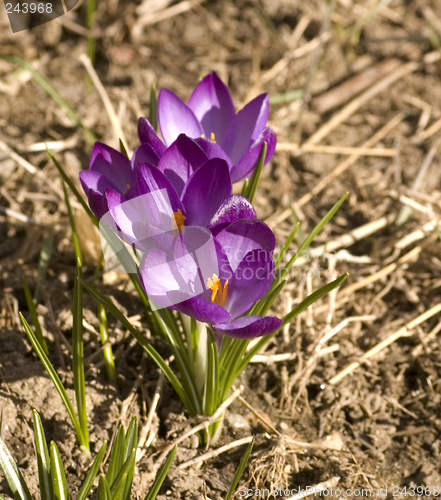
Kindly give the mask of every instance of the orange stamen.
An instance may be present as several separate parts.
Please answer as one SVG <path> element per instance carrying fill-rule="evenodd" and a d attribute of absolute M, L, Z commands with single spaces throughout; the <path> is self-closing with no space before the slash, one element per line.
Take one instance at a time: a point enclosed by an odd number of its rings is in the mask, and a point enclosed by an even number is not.
<path fill-rule="evenodd" d="M 186 216 L 183 215 L 180 209 L 178 209 L 176 213 L 175 211 L 173 214 L 174 220 L 178 229 L 179 233 L 180 235 L 182 231 L 182 227 L 184 226 L 184 221 L 186 220 Z"/>
<path fill-rule="evenodd" d="M 208 278 L 207 283 L 207 287 L 212 290 L 211 302 L 224 307 L 227 299 L 228 280 L 225 281 L 223 289 L 219 278 L 216 274 L 212 274 L 212 278 Z"/>
<path fill-rule="evenodd" d="M 210 138 L 212 142 L 216 142 L 215 137 L 215 135 L 212 131 L 211 134 Z"/>

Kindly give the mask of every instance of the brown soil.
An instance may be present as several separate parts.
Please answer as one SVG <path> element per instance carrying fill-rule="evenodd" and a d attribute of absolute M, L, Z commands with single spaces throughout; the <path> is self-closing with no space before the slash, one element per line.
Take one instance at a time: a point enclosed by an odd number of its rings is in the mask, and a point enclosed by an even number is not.
<path fill-rule="evenodd" d="M 200 76 L 214 70 L 228 83 L 238 107 L 262 91 L 274 98 L 297 89 L 310 89 L 302 117 L 302 141 L 306 141 L 348 103 L 362 96 L 341 90 L 337 107 L 321 113 L 315 98 L 349 81 L 349 88 L 356 86 L 351 77 L 391 57 L 398 60 L 389 75 L 413 60 L 416 67 L 355 107 L 316 144 L 360 147 L 399 112 L 404 118 L 374 146 L 397 149 L 397 156 L 362 156 L 305 204 L 301 199 L 348 156 L 305 150 L 299 154 L 280 150 L 266 169 L 255 201 L 260 218 L 267 219 L 281 243 L 292 226 L 292 218 L 279 216 L 293 204 L 306 234 L 347 190 L 349 198 L 313 245 L 330 244 L 359 226 L 389 218 L 378 230 L 341 246 L 347 253 L 319 258 L 309 266 L 323 272 L 307 279 L 307 264 L 298 271 L 275 306 L 279 315 L 311 290 L 324 284 L 329 267 L 351 275 L 337 295 L 320 301 L 268 346 L 266 354 L 294 353 L 291 360 L 251 364 L 240 379 L 245 400 L 279 431 L 274 433 L 237 399 L 228 411 L 220 446 L 253 433 L 257 442 L 240 485 L 254 488 L 315 486 L 338 476 L 340 488 L 388 489 L 388 498 L 406 497 L 395 488 L 427 487 L 422 497 L 434 497 L 434 487 L 441 487 L 440 339 L 433 331 L 440 322 L 439 312 L 414 327 L 339 380 L 332 380 L 340 371 L 440 301 L 441 263 L 438 223 L 441 209 L 441 167 L 437 150 L 417 191 L 411 189 L 431 149 L 439 144 L 439 130 L 429 128 L 441 118 L 441 73 L 439 45 L 441 0 L 395 0 L 375 12 L 376 0 L 338 0 L 321 48 L 313 49 L 326 19 L 327 2 L 287 0 L 209 0 L 195 3 L 185 12 L 163 20 L 142 19 L 142 6 L 152 9 L 153 0 L 130 2 L 111 0 L 98 2 L 96 70 L 117 112 L 131 149 L 137 146 L 136 125 L 139 115 L 147 115 L 151 83 L 170 88 L 186 100 Z M 61 182 L 45 151 L 32 152 L 32 145 L 46 141 L 67 141 L 55 154 L 73 180 L 87 164 L 91 146 L 61 108 L 25 73 L 0 60 L 0 140 L 36 167 L 52 184 L 25 170 L 0 149 L 0 408 L 3 412 L 6 442 L 35 495 L 38 481 L 32 438 L 32 407 L 39 409 L 48 437 L 59 445 L 74 492 L 84 475 L 87 461 L 80 452 L 64 407 L 19 325 L 18 310 L 28 313 L 20 279 L 23 274 L 34 289 L 40 252 L 52 227 L 54 244 L 38 310 L 53 362 L 73 397 L 71 357 L 61 337 L 70 339 L 72 298 L 75 260 Z M 96 90 L 85 84 L 85 71 L 78 58 L 86 49 L 84 5 L 58 20 L 12 35 L 4 9 L 0 8 L 0 52 L 13 53 L 31 62 L 46 76 L 100 139 L 116 147 L 110 122 Z M 119 377 L 114 386 L 107 381 L 99 355 L 88 364 L 87 387 L 91 442 L 94 451 L 112 435 L 119 420 L 127 424 L 132 414 L 139 415 L 142 428 L 158 378 L 156 367 L 113 319 L 109 318 Z M 179 464 L 202 453 L 193 439 L 183 442 L 159 498 L 223 498 L 245 448 L 237 448 L 188 469 L 179 469 Z M 153 426 L 157 436 L 137 465 L 134 493 L 144 496 L 151 483 L 159 452 L 187 428 L 186 414 L 171 387 L 165 384 Z M 302 101 L 272 104 L 270 119 L 280 143 L 295 142 Z M 147 332 L 142 305 L 122 278 L 108 277 L 101 290 L 114 297 L 140 330 Z M 85 336 L 86 359 L 98 349 L 96 303 L 85 295 L 85 318 L 92 328 Z M 416 203 L 403 225 L 392 221 L 403 205 L 403 194 Z M 88 273 L 93 272 L 96 255 L 91 230 L 86 228 Z M 345 319 L 358 316 L 328 341 L 319 344 L 321 338 Z M 168 348 L 157 338 L 150 340 L 165 356 Z M 379 80 L 378 74 L 366 87 L 372 89 Z M 372 282 L 353 286 L 372 275 Z M 0 492 L 9 494 L 4 480 Z"/>

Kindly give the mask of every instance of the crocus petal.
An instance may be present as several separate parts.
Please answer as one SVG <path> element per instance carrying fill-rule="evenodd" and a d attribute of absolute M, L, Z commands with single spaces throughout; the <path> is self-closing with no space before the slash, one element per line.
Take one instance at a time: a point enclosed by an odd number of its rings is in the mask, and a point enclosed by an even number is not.
<path fill-rule="evenodd" d="M 275 236 L 269 227 L 263 222 L 259 220 L 251 220 L 245 219 L 236 221 L 230 224 L 218 233 L 215 237 L 216 241 L 220 244 L 223 252 L 227 257 L 229 263 L 234 272 L 241 265 L 243 260 L 248 253 L 254 250 L 264 250 L 269 255 L 274 251 L 275 245 Z"/>
<path fill-rule="evenodd" d="M 104 144 L 96 142 L 93 147 L 90 162 L 90 170 L 100 173 L 109 179 L 118 190 L 123 193 L 133 184 L 135 178 L 130 161 L 122 154 L 116 150 Z"/>
<path fill-rule="evenodd" d="M 274 316 L 269 316 L 265 317 L 259 316 L 243 316 L 245 317 L 238 318 L 228 323 L 222 323 L 214 324 L 213 327 L 222 334 L 239 339 L 250 339 L 261 336 L 271 334 L 281 327 L 282 321 Z"/>
<path fill-rule="evenodd" d="M 188 102 L 188 107 L 192 110 L 202 126 L 206 138 L 210 139 L 211 133 L 215 133 L 215 138 L 217 142 L 221 143 L 227 129 L 235 115 L 235 108 L 229 91 L 227 87 L 220 79 L 216 73 L 212 72 L 201 80 L 194 90 Z"/>
<path fill-rule="evenodd" d="M 237 220 L 244 219 L 248 219 L 253 220 L 257 218 L 256 212 L 248 199 L 241 195 L 233 195 L 226 199 L 213 217 L 208 227 L 215 236 L 218 233 L 228 225 Z"/>
<path fill-rule="evenodd" d="M 195 297 L 193 298 L 178 304 L 173 308 L 199 321 L 207 323 L 226 323 L 231 319 L 230 314 L 222 307 L 202 297 Z"/>
<path fill-rule="evenodd" d="M 158 155 L 151 145 L 147 144 L 143 144 L 134 150 L 131 161 L 133 169 L 136 169 L 140 163 L 147 163 L 152 165 L 156 167 L 158 165 L 160 157 Z"/>
<path fill-rule="evenodd" d="M 233 164 L 230 158 L 218 143 L 208 139 L 204 138 L 196 138 L 195 141 L 202 149 L 205 153 L 209 159 L 216 158 L 220 158 L 226 161 L 229 167 L 230 171 L 233 167 Z"/>
<path fill-rule="evenodd" d="M 164 152 L 166 148 L 165 144 L 163 143 L 150 123 L 146 118 L 141 117 L 138 122 L 138 136 L 141 144 L 148 144 L 152 147 L 160 158 Z"/>
<path fill-rule="evenodd" d="M 108 207 L 107 203 L 106 196 L 98 191 L 94 190 L 89 190 L 88 195 L 89 206 L 94 214 L 100 219 L 108 212 Z"/>
<path fill-rule="evenodd" d="M 185 208 L 188 225 L 207 227 L 210 221 L 226 198 L 230 196 L 232 192 L 232 186 L 227 163 L 221 159 L 215 158 L 208 161 L 192 174 L 182 193 L 182 202 Z"/>
<path fill-rule="evenodd" d="M 238 162 L 231 169 L 230 174 L 233 182 L 237 182 L 251 176 L 254 167 L 258 159 L 264 142 L 267 142 L 267 150 L 264 163 L 265 164 L 271 159 L 275 151 L 277 142 L 275 133 L 271 127 L 266 127 Z"/>
<path fill-rule="evenodd" d="M 172 92 L 167 89 L 162 89 L 159 94 L 158 101 L 158 121 L 162 136 L 166 145 L 171 145 L 182 132 L 192 138 L 196 137 L 200 137 L 203 133 L 202 127 L 191 109 L 177 96 Z"/>
<path fill-rule="evenodd" d="M 160 170 L 147 164 L 140 164 L 138 178 L 137 180 L 138 192 L 140 196 L 149 193 L 153 193 L 156 191 L 166 190 L 172 212 L 176 212 L 178 209 L 185 210 L 172 184 Z"/>
<path fill-rule="evenodd" d="M 274 262 L 270 253 L 260 249 L 256 249 L 248 253 L 229 279 L 227 298 L 225 308 L 234 319 L 246 312 L 255 302 L 263 297 L 270 287 L 274 273 Z M 220 273 L 222 278 L 227 277 L 226 272 L 230 273 L 226 265 L 223 262 L 220 266 Z"/>
<path fill-rule="evenodd" d="M 100 173 L 90 170 L 84 170 L 79 173 L 80 180 L 83 188 L 87 196 L 90 190 L 98 191 L 99 193 L 104 194 L 106 188 L 118 189 L 107 177 Z"/>
<path fill-rule="evenodd" d="M 264 128 L 268 119 L 269 109 L 269 99 L 268 94 L 262 94 L 246 105 L 235 117 L 231 123 L 222 141 L 221 146 L 229 156 L 234 164 L 238 162 L 246 152 L 250 146 L 258 137 Z"/>
<path fill-rule="evenodd" d="M 182 133 L 171 146 L 165 151 L 160 160 L 158 165 L 158 169 L 165 174 L 165 175 L 173 185 L 179 195 L 181 194 L 184 186 L 192 174 L 202 165 L 207 161 L 208 157 L 197 143 Z"/>

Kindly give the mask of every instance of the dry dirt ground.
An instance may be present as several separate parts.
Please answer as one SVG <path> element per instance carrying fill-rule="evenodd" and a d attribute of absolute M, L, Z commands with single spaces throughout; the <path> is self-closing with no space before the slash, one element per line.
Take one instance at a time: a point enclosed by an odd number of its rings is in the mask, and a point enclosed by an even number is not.
<path fill-rule="evenodd" d="M 220 446 L 253 434 L 257 442 L 239 486 L 297 488 L 321 484 L 364 489 L 375 496 L 378 487 L 388 487 L 388 498 L 405 498 L 412 490 L 432 499 L 441 486 L 440 309 L 441 273 L 441 176 L 439 143 L 441 135 L 441 0 L 339 0 L 335 2 L 286 0 L 213 0 L 184 2 L 100 0 L 96 16 L 96 68 L 132 149 L 137 146 L 136 119 L 148 113 L 150 85 L 170 88 L 186 100 L 200 77 L 215 69 L 231 89 L 237 108 L 263 91 L 271 95 L 270 122 L 278 134 L 279 149 L 270 165 L 265 168 L 256 200 L 258 215 L 270 224 L 281 243 L 292 227 L 292 207 L 306 235 L 346 190 L 350 195 L 334 219 L 316 239 L 310 261 L 299 266 L 274 309 L 280 315 L 332 276 L 349 271 L 350 277 L 341 289 L 309 309 L 274 340 L 241 377 L 244 402 L 236 398 L 227 413 Z M 47 273 L 41 283 L 38 310 L 53 362 L 72 396 L 71 355 L 67 347 L 71 336 L 71 312 L 75 258 L 60 179 L 41 144 L 48 140 L 60 162 L 75 182 L 81 169 L 87 168 L 91 145 L 64 111 L 24 71 L 0 59 L 0 401 L 7 444 L 36 495 L 36 462 L 32 442 L 31 408 L 40 410 L 48 438 L 59 443 L 73 492 L 83 477 L 87 461 L 80 453 L 66 411 L 21 328 L 17 311 L 28 314 L 20 276 L 24 275 L 34 290 L 43 244 L 54 234 Z M 0 5 L 0 52 L 18 55 L 39 69 L 101 140 L 116 147 L 112 126 L 96 89 L 89 83 L 79 57 L 86 49 L 85 4 L 58 20 L 14 35 L 10 29 L 4 7 Z M 131 415 L 138 415 L 142 429 L 159 376 L 155 366 L 114 319 L 109 319 L 118 372 L 117 384 L 107 382 L 100 356 L 89 358 L 99 347 L 95 302 L 85 295 L 88 414 L 93 450 L 112 435 L 118 420 L 127 424 Z M 159 498 L 224 498 L 245 447 L 234 448 L 194 466 L 180 469 L 180 463 L 204 453 L 192 439 L 183 442 Z M 165 384 L 151 431 L 153 440 L 137 464 L 134 492 L 140 496 L 148 490 L 161 450 L 188 429 L 184 410 L 170 386 Z M 101 287 L 148 336 L 142 304 L 122 280 L 107 277 Z M 77 206 L 89 263 L 85 273 L 92 273 L 97 256 L 93 233 Z M 167 346 L 152 337 L 154 346 L 167 356 Z M 37 170 L 16 161 L 8 147 Z M 6 482 L 0 480 L 0 493 L 8 494 Z"/>

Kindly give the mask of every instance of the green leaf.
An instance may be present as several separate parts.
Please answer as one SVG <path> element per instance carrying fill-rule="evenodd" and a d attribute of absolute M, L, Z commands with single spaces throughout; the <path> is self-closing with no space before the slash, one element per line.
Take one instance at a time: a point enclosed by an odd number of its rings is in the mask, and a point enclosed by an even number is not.
<path fill-rule="evenodd" d="M 85 500 L 91 489 L 93 484 L 94 480 L 98 473 L 101 465 L 104 458 L 107 447 L 107 441 L 104 441 L 96 457 L 89 470 L 85 479 L 82 484 L 77 496 L 76 500 Z"/>
<path fill-rule="evenodd" d="M 267 144 L 265 141 L 261 149 L 259 156 L 253 168 L 251 177 L 245 185 L 241 194 L 246 197 L 252 204 L 257 189 L 261 174 L 262 169 L 264 165 L 266 154 L 267 148 Z"/>
<path fill-rule="evenodd" d="M 284 270 L 280 275 L 278 282 L 284 278 L 289 272 L 292 266 L 297 259 L 309 246 L 314 239 L 321 231 L 327 223 L 328 223 L 338 210 L 348 195 L 346 192 L 340 199 L 328 212 L 315 227 L 308 236 L 288 263 Z"/>
<path fill-rule="evenodd" d="M 82 280 L 82 283 L 85 289 L 110 312 L 113 314 L 141 345 L 161 370 L 172 385 L 180 398 L 189 411 L 195 412 L 194 408 L 186 394 L 180 382 L 176 376 L 160 355 L 134 327 L 130 323 L 127 319 L 111 301 L 90 284 Z"/>
<path fill-rule="evenodd" d="M 66 207 L 67 207 L 69 218 L 72 233 L 72 237 L 74 245 L 74 249 L 77 262 L 77 266 L 82 267 L 83 263 L 80 243 L 76 229 L 75 223 L 69 199 L 65 185 L 64 181 L 62 184 L 64 193 Z"/>
<path fill-rule="evenodd" d="M 81 204 L 92 221 L 98 228 L 99 222 L 95 215 L 92 212 L 85 201 L 76 188 L 72 181 L 62 168 L 60 164 L 47 146 L 46 145 L 46 150 L 63 179 L 69 187 L 77 199 L 80 204 Z"/>
<path fill-rule="evenodd" d="M 58 92 L 44 76 L 29 63 L 17 56 L 10 54 L 0 54 L 0 58 L 9 62 L 15 64 L 28 71 L 34 79 L 41 87 L 66 113 L 79 128 L 81 128 L 85 137 L 88 142 L 93 143 L 97 141 L 97 137 L 93 134 L 91 130 L 84 125 L 75 111 L 70 105 Z"/>
<path fill-rule="evenodd" d="M 83 288 L 80 281 L 82 277 L 81 267 L 77 266 L 74 288 L 73 321 L 72 336 L 73 364 L 74 386 L 80 425 L 84 442 L 81 444 L 89 450 L 86 399 L 85 383 L 84 362 L 83 331 L 83 302 L 82 298 Z"/>
<path fill-rule="evenodd" d="M 289 247 L 293 240 L 295 235 L 297 232 L 300 226 L 300 222 L 297 222 L 294 227 L 292 231 L 286 240 L 275 261 L 275 266 L 277 269 L 279 265 L 282 261 L 286 254 L 289 248 Z"/>
<path fill-rule="evenodd" d="M 121 138 L 119 138 L 119 141 L 120 151 L 125 157 L 129 159 L 129 156 L 125 146 Z"/>
<path fill-rule="evenodd" d="M 131 484 L 131 478 L 133 478 L 134 467 L 135 465 L 136 449 L 133 449 L 129 457 L 125 462 L 113 484 L 110 489 L 113 500 L 123 500 L 126 489 L 127 484 L 128 480 Z"/>
<path fill-rule="evenodd" d="M 54 496 L 55 500 L 69 500 L 67 481 L 65 473 L 64 468 L 58 448 L 53 440 L 50 444 L 50 454 L 51 470 L 51 474 Z"/>
<path fill-rule="evenodd" d="M 45 77 L 30 64 L 20 57 L 10 54 L 0 54 L 0 59 L 15 64 L 28 71 L 41 88 L 65 111 L 67 115 L 83 132 L 85 139 L 92 144 L 98 140 L 91 130 L 84 125 L 80 118 L 72 107 L 58 92 L 48 81 Z"/>
<path fill-rule="evenodd" d="M 103 350 L 103 355 L 107 376 L 111 381 L 115 381 L 117 378 L 113 353 L 112 346 L 110 345 Z M 107 321 L 107 317 L 105 308 L 98 302 L 98 314 L 100 335 L 101 339 L 101 343 L 103 346 L 109 341 L 109 337 Z"/>
<path fill-rule="evenodd" d="M 242 458 L 233 478 L 232 482 L 226 495 L 225 500 L 230 500 L 238 483 L 248 461 L 250 455 L 252 451 L 254 444 L 254 440 L 249 443 L 249 444 Z"/>
<path fill-rule="evenodd" d="M 97 500 L 112 500 L 112 496 L 110 490 L 109 485 L 104 474 L 101 474 L 100 477 L 97 494 Z"/>
<path fill-rule="evenodd" d="M 37 459 L 41 500 L 52 500 L 54 499 L 52 487 L 51 474 L 51 467 L 48 448 L 40 416 L 34 408 L 33 410 L 34 434 L 35 444 L 37 455 Z"/>
<path fill-rule="evenodd" d="M 158 127 L 157 118 L 157 105 L 156 86 L 154 82 L 151 85 L 150 97 L 149 112 L 149 121 L 156 132 Z"/>
<path fill-rule="evenodd" d="M 46 278 L 47 269 L 49 264 L 53 249 L 53 229 L 51 228 L 48 235 L 43 244 L 40 254 L 38 268 L 37 280 L 37 284 L 34 291 L 34 303 L 37 304 L 40 298 L 40 284 L 42 284 Z"/>
<path fill-rule="evenodd" d="M 122 467 L 124 462 L 125 453 L 125 433 L 124 426 L 121 424 L 118 429 L 111 452 L 109 461 L 108 470 L 106 476 L 107 481 L 110 486 L 112 486 L 118 474 Z"/>
<path fill-rule="evenodd" d="M 35 330 L 35 334 L 45 353 L 49 355 L 47 344 L 43 335 L 41 327 L 33 298 L 31 292 L 27 283 L 23 275 L 22 277 L 22 282 L 26 300 L 27 304 L 32 320 Z"/>
<path fill-rule="evenodd" d="M 33 500 L 25 481 L 12 457 L 9 452 L 5 443 L 0 436 L 0 467 L 10 488 L 15 500 Z"/>
<path fill-rule="evenodd" d="M 283 318 L 282 327 L 288 323 L 299 314 L 306 309 L 312 304 L 331 291 L 338 287 L 343 283 L 344 283 L 349 275 L 349 273 L 346 273 L 341 276 L 332 282 L 325 285 L 311 294 L 307 297 L 299 304 L 295 307 L 287 314 Z"/>
<path fill-rule="evenodd" d="M 167 475 L 172 463 L 176 453 L 177 449 L 177 445 L 176 444 L 167 457 L 166 461 L 164 463 L 161 467 L 156 476 L 154 481 L 147 494 L 144 500 L 155 500 L 156 497 Z"/>
<path fill-rule="evenodd" d="M 78 438 L 80 445 L 85 445 L 86 443 L 84 439 L 80 425 L 72 404 L 60 379 L 56 371 L 39 343 L 37 338 L 27 322 L 23 315 L 19 311 L 19 316 L 26 333 L 28 336 L 37 354 L 41 360 L 53 383 L 59 394 L 68 413 Z"/>
<path fill-rule="evenodd" d="M 219 360 L 217 344 L 213 337 L 212 333 L 209 330 L 208 353 L 208 359 L 205 386 L 205 415 L 212 415 L 216 410 L 218 405 L 219 387 Z"/>
<path fill-rule="evenodd" d="M 133 450 L 136 450 L 138 443 L 138 424 L 137 417 L 133 416 L 129 425 L 125 438 L 125 445 L 124 456 L 124 460 L 127 460 Z"/>

